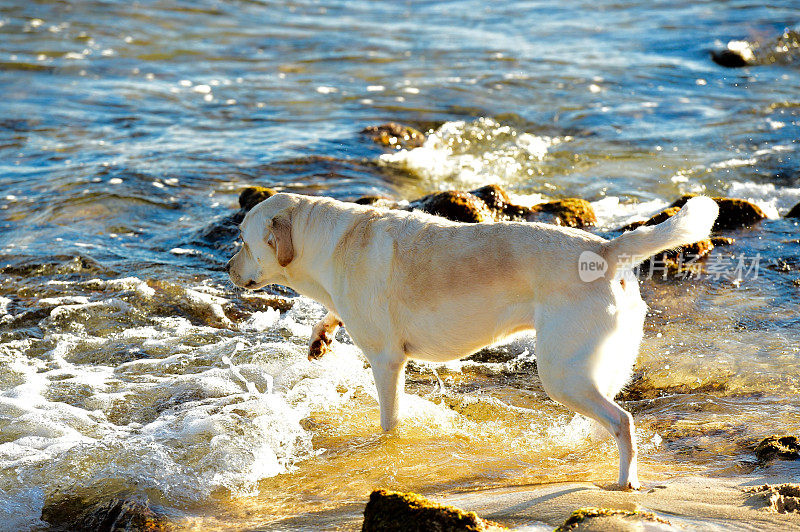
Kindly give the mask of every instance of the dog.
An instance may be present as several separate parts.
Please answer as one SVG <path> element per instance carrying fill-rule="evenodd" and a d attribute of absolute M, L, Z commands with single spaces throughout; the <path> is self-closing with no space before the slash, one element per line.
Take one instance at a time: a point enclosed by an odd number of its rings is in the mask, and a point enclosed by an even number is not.
<path fill-rule="evenodd" d="M 466 224 L 422 213 L 380 209 L 318 197 L 279 193 L 260 203 L 247 214 L 240 226 L 242 246 L 226 266 L 233 284 L 253 290 L 269 284 L 282 284 L 323 304 L 329 312 L 314 326 L 309 345 L 309 360 L 324 355 L 342 323 L 370 363 L 378 394 L 382 430 L 391 431 L 399 421 L 399 401 L 404 389 L 404 370 L 408 358 L 439 362 L 463 358 L 518 331 L 534 330 L 537 367 L 544 389 L 553 400 L 596 421 L 612 434 L 619 448 L 619 487 L 639 489 L 633 417 L 612 400 L 630 378 L 642 337 L 646 311 L 632 267 L 657 252 L 706 239 L 719 212 L 715 201 L 706 197 L 691 198 L 678 213 L 659 225 L 639 227 L 610 241 L 582 230 L 540 223 L 512 222 Z M 592 276 L 583 275 L 588 257 Z"/>

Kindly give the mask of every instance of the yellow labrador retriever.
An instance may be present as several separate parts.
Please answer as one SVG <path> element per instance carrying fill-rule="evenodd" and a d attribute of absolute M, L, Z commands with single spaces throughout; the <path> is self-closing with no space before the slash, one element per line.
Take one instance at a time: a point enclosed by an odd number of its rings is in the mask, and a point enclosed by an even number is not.
<path fill-rule="evenodd" d="M 313 328 L 309 359 L 323 355 L 342 321 L 371 364 L 379 399 L 381 426 L 387 432 L 398 424 L 399 399 L 404 390 L 404 369 L 408 358 L 439 362 L 462 358 L 519 330 L 536 330 L 535 351 L 540 378 L 549 397 L 598 422 L 614 436 L 620 453 L 619 485 L 638 489 L 637 453 L 632 416 L 612 400 L 629 378 L 638 351 L 646 309 L 631 269 L 640 261 L 660 251 L 707 238 L 718 211 L 715 201 L 705 197 L 692 198 L 677 215 L 656 226 L 639 228 L 609 241 L 584 231 L 540 223 L 498 223 L 464 224 L 417 212 L 386 210 L 323 198 L 281 193 L 274 195 L 250 211 L 240 226 L 243 246 L 228 263 L 229 276 L 235 285 L 253 290 L 277 282 L 322 303 L 330 312 Z"/>

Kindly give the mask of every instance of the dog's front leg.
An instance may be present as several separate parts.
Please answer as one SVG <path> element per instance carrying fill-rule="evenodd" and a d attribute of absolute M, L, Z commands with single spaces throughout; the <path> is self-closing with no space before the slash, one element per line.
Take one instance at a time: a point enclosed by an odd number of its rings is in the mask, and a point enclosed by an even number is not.
<path fill-rule="evenodd" d="M 397 425 L 399 418 L 399 408 L 400 398 L 404 392 L 406 360 L 404 356 L 398 357 L 383 354 L 378 357 L 369 357 L 377 390 L 380 410 L 381 426 L 384 431 L 389 432 Z"/>
<path fill-rule="evenodd" d="M 330 351 L 330 346 L 335 336 L 337 329 L 343 324 L 340 318 L 334 313 L 329 311 L 321 320 L 314 325 L 309 344 L 308 360 L 318 359 Z"/>

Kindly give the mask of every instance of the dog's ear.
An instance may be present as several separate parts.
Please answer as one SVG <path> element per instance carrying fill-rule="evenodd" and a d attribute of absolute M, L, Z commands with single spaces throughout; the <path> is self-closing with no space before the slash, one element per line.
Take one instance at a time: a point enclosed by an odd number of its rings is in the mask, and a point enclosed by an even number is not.
<path fill-rule="evenodd" d="M 294 250 L 291 233 L 291 224 L 290 217 L 286 214 L 280 214 L 272 219 L 268 225 L 268 231 L 267 244 L 275 250 L 278 262 L 281 267 L 287 266 L 294 259 Z"/>

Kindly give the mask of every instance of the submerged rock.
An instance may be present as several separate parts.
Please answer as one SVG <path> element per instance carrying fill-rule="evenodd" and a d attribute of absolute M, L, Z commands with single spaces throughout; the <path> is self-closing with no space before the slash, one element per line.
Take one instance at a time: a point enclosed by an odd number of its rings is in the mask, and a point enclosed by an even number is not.
<path fill-rule="evenodd" d="M 756 458 L 761 462 L 767 462 L 777 458 L 791 460 L 800 458 L 800 442 L 796 436 L 784 436 L 772 435 L 759 442 L 755 449 Z"/>
<path fill-rule="evenodd" d="M 428 195 L 410 203 L 410 208 L 446 218 L 453 221 L 472 223 L 495 221 L 495 216 L 483 200 L 468 192 L 456 191 L 447 191 Z"/>
<path fill-rule="evenodd" d="M 483 531 L 497 531 L 506 529 L 499 525 L 483 520 L 474 512 L 466 512 L 455 507 L 438 504 L 414 493 L 395 492 L 386 490 L 373 490 L 365 509 L 362 532 L 425 532 L 429 531 L 452 532 Z"/>
<path fill-rule="evenodd" d="M 55 504 L 46 505 L 42 512 L 42 518 L 55 527 L 77 532 L 163 532 L 169 530 L 169 524 L 167 518 L 153 509 L 147 501 L 132 500 L 115 498 L 90 504 L 79 498 L 66 498 Z"/>
<path fill-rule="evenodd" d="M 771 512 L 778 513 L 800 513 L 800 484 L 785 483 L 787 484 L 773 485 L 765 484 L 761 486 L 747 488 L 744 492 L 760 494 L 766 502 L 766 509 Z"/>
<path fill-rule="evenodd" d="M 587 530 L 643 530 L 643 522 L 654 524 L 656 523 L 667 526 L 649 527 L 658 530 L 674 530 L 668 521 L 658 517 L 652 512 L 592 507 L 585 507 L 574 511 L 562 525 L 554 531 L 559 532 Z"/>
<path fill-rule="evenodd" d="M 798 203 L 784 216 L 787 218 L 800 218 L 800 203 Z"/>
<path fill-rule="evenodd" d="M 370 126 L 361 131 L 368 135 L 375 142 L 384 146 L 391 147 L 398 149 L 409 149 L 421 146 L 425 140 L 425 135 L 416 129 L 393 122 L 389 122 L 378 126 Z"/>
<path fill-rule="evenodd" d="M 277 193 L 276 191 L 270 188 L 258 186 L 252 186 L 246 188 L 240 193 L 239 202 L 240 207 L 245 211 L 249 211 L 259 203 Z"/>
<path fill-rule="evenodd" d="M 736 229 L 751 226 L 759 222 L 767 217 L 761 208 L 754 204 L 746 200 L 733 198 L 713 197 L 719 207 L 719 215 L 711 231 L 718 231 Z M 695 195 L 684 195 L 673 203 L 670 207 L 681 207 Z"/>

